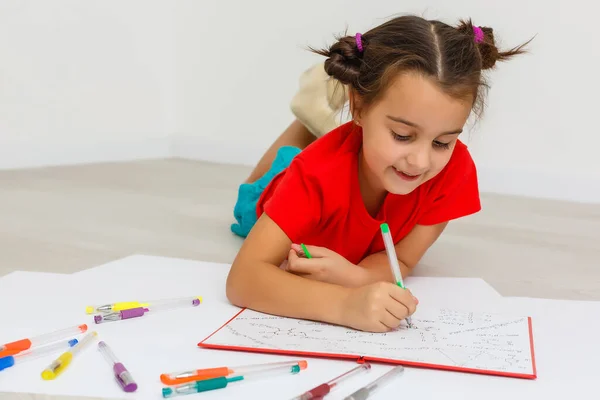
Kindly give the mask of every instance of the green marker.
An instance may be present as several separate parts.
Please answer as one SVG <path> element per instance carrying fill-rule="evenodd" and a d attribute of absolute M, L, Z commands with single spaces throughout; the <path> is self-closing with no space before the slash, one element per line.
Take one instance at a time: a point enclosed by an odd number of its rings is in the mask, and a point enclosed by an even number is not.
<path fill-rule="evenodd" d="M 402 277 L 401 272 L 392 237 L 387 222 L 380 225 L 383 239 L 388 257 L 389 263 L 397 285 L 402 288 L 406 290 Z M 411 318 L 407 316 L 406 320 L 410 328 L 412 325 Z"/>
<path fill-rule="evenodd" d="M 308 259 L 311 259 L 312 257 L 308 250 L 304 244 L 301 244 L 302 249 L 305 255 Z"/>
<path fill-rule="evenodd" d="M 182 395 L 193 394 L 208 391 L 226 388 L 230 383 L 258 379 L 266 379 L 270 380 L 273 376 L 285 374 L 296 374 L 300 372 L 302 368 L 300 364 L 295 364 L 292 366 L 286 365 L 278 367 L 248 372 L 245 374 L 237 374 L 196 381 L 194 382 L 177 386 L 162 388 L 162 394 L 163 398 L 169 398 Z"/>

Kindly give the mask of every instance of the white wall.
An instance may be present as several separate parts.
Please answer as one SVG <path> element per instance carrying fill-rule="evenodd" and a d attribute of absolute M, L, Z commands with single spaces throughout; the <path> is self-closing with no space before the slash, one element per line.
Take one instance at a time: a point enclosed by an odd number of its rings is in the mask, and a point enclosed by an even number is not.
<path fill-rule="evenodd" d="M 288 108 L 301 72 L 322 58 L 307 51 L 304 47 L 330 44 L 335 33 L 364 31 L 398 13 L 415 13 L 452 22 L 462 17 L 472 17 L 475 23 L 493 27 L 504 46 L 513 46 L 536 34 L 530 53 L 499 66 L 491 75 L 492 86 L 484 119 L 464 136 L 478 165 L 482 190 L 563 199 L 600 202 L 600 135 L 596 133 L 595 93 L 600 87 L 600 77 L 593 70 L 600 60 L 600 50 L 594 45 L 595 17 L 600 7 L 578 0 L 569 3 L 505 0 L 500 2 L 423 0 L 391 1 L 337 0 L 292 2 L 272 0 L 201 0 L 45 1 L 3 0 L 0 4 L 0 160 L 0 168 L 7 168 L 172 156 L 230 163 L 253 164 L 293 118 Z"/>
<path fill-rule="evenodd" d="M 170 134 L 175 131 L 174 68 L 174 17 L 172 4 L 164 1 L 116 1 L 40 0 L 36 1 L 2 0 L 0 4 L 0 162 L 0 168 L 11 168 L 169 156 Z"/>
<path fill-rule="evenodd" d="M 524 195 L 600 202 L 600 134 L 596 133 L 595 93 L 600 87 L 600 76 L 593 70 L 600 60 L 600 52 L 595 44 L 596 26 L 594 19 L 600 7 L 584 0 L 574 0 L 563 6 L 559 1 L 530 1 L 506 0 L 495 2 L 475 0 L 445 1 L 439 0 L 373 1 L 341 0 L 290 2 L 262 0 L 232 0 L 228 1 L 178 2 L 178 35 L 177 90 L 178 128 L 173 147 L 182 156 L 206 160 L 252 164 L 292 119 L 288 104 L 296 89 L 299 74 L 319 58 L 301 48 L 308 45 L 319 46 L 332 42 L 334 33 L 363 31 L 397 13 L 411 12 L 451 22 L 463 17 L 472 17 L 474 23 L 493 27 L 497 36 L 505 46 L 513 46 L 537 34 L 529 55 L 519 57 L 498 67 L 491 76 L 492 86 L 484 119 L 462 138 L 469 144 L 479 168 L 482 190 Z"/>

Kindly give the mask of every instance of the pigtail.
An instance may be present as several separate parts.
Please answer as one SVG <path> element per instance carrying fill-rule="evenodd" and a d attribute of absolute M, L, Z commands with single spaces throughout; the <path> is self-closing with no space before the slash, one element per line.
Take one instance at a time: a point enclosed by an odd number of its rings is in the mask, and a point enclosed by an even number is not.
<path fill-rule="evenodd" d="M 474 26 L 470 20 L 461 20 L 459 25 L 456 29 L 465 35 L 476 44 L 481 60 L 481 69 L 485 70 L 494 68 L 497 61 L 505 61 L 516 55 L 525 53 L 524 47 L 530 43 L 531 39 L 520 45 L 505 51 L 500 51 L 495 42 L 493 29 L 489 27 L 482 27 Z"/>
<path fill-rule="evenodd" d="M 360 33 L 355 36 L 346 36 L 342 37 L 328 49 L 323 49 L 317 50 L 310 48 L 315 53 L 327 57 L 324 66 L 326 73 L 343 84 L 351 86 L 356 88 L 358 83 L 362 62 L 362 56 L 366 42 L 364 38 Z"/>

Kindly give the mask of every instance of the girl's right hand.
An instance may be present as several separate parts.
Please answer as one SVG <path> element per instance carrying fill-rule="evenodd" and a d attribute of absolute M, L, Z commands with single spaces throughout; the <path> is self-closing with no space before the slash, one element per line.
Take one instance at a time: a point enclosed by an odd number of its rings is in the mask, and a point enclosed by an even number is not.
<path fill-rule="evenodd" d="M 415 312 L 418 301 L 408 289 L 403 289 L 393 283 L 385 282 L 378 282 L 373 284 L 351 289 L 348 296 L 343 303 L 343 324 L 358 330 L 373 332 L 388 332 L 398 327 L 401 321 Z"/>

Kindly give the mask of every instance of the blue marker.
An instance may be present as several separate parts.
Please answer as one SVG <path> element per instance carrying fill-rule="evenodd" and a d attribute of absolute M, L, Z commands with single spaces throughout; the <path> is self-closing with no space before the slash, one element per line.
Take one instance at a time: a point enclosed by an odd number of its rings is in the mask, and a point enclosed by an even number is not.
<path fill-rule="evenodd" d="M 28 350 L 20 352 L 14 355 L 0 358 L 0 371 L 13 366 L 19 363 L 46 355 L 59 352 L 59 351 L 66 350 L 74 346 L 78 343 L 78 339 L 72 339 L 67 341 L 63 341 L 52 344 L 46 346 L 38 347 Z"/>

